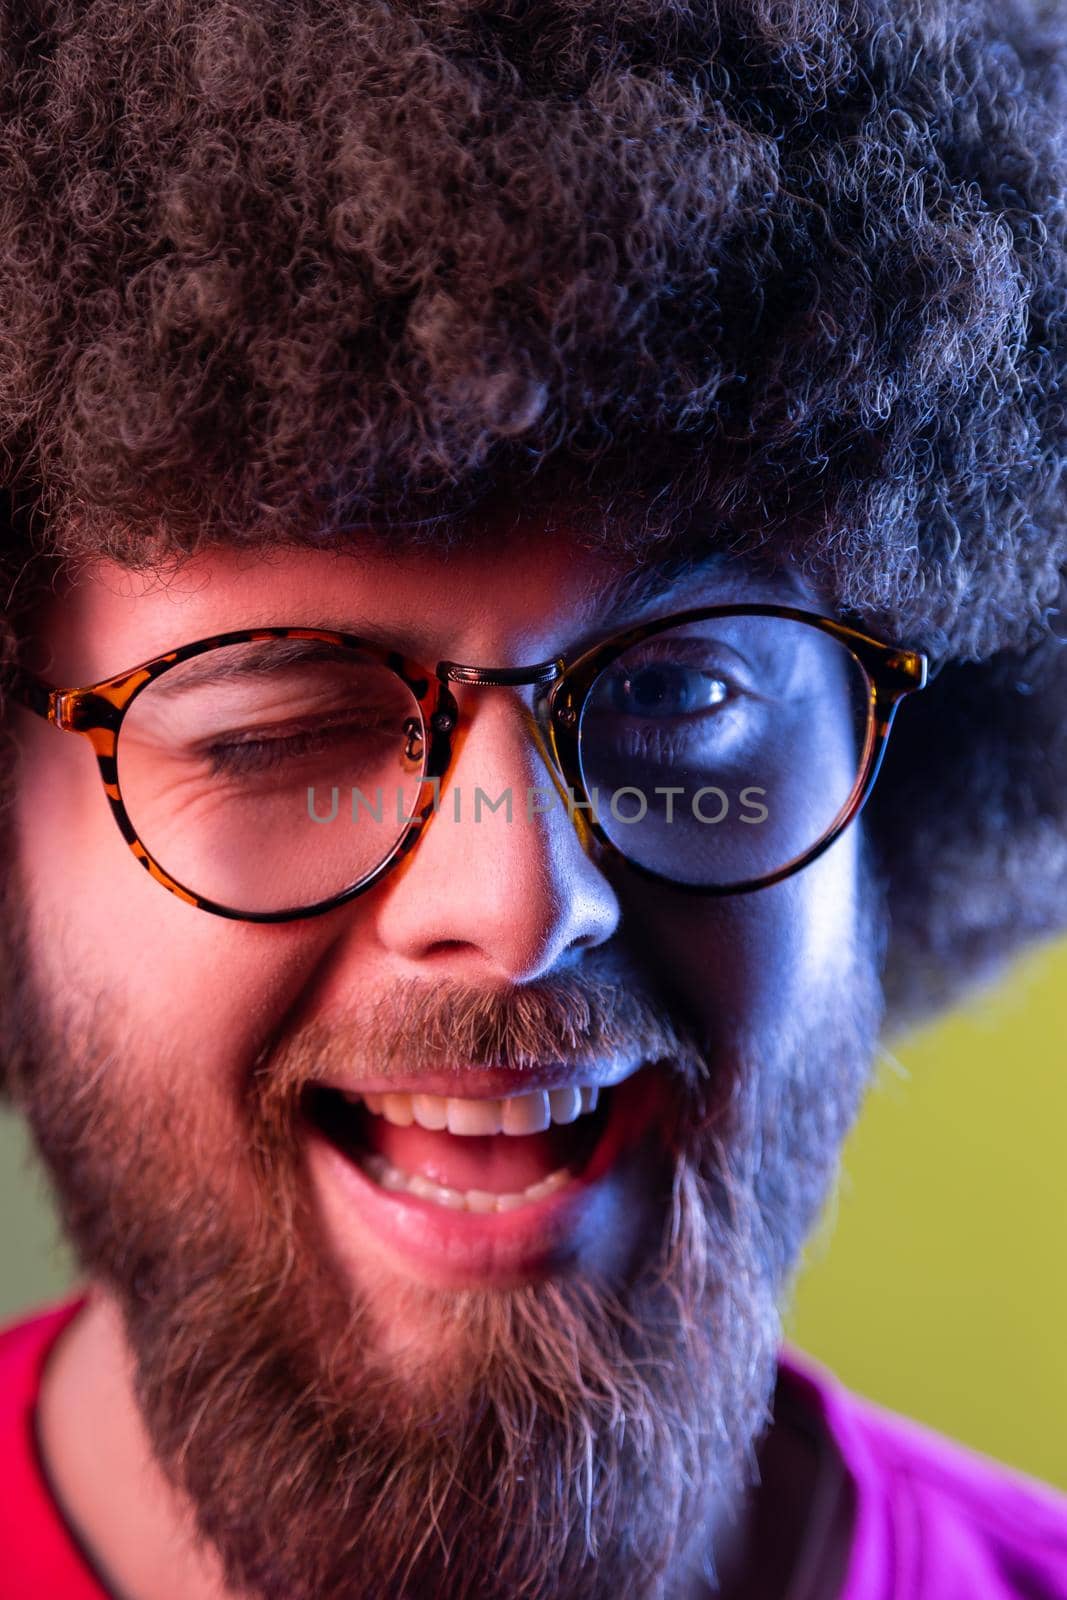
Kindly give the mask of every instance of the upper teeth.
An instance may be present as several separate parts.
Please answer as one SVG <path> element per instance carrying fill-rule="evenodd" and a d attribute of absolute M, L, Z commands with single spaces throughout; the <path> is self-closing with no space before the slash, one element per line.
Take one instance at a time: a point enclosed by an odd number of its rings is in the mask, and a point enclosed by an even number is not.
<path fill-rule="evenodd" d="M 598 1086 L 568 1085 L 551 1091 L 537 1090 L 502 1099 L 448 1098 L 434 1095 L 386 1092 L 359 1095 L 370 1111 L 399 1126 L 418 1125 L 429 1130 L 447 1130 L 454 1134 L 468 1136 L 496 1134 L 525 1135 L 546 1130 L 550 1123 L 567 1124 L 596 1109 Z"/>

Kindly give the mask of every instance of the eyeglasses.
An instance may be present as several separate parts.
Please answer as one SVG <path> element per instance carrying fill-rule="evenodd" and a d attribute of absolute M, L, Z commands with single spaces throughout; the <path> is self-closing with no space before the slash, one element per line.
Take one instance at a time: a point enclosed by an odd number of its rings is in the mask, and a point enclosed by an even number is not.
<path fill-rule="evenodd" d="M 628 628 L 568 662 L 563 657 L 528 667 L 477 667 L 444 660 L 431 670 L 401 653 L 345 632 L 297 627 L 244 628 L 189 643 L 96 684 L 61 690 L 17 666 L 7 673 L 15 699 L 59 728 L 90 739 L 115 822 L 134 855 L 163 888 L 219 917 L 279 923 L 320 914 L 366 892 L 409 854 L 438 810 L 464 723 L 451 686 L 534 690 L 527 723 L 554 780 L 553 802 L 565 806 L 584 843 L 623 860 L 644 877 L 706 896 L 747 892 L 781 881 L 816 859 L 856 817 L 875 784 L 897 705 L 927 682 L 927 659 L 821 615 L 787 606 L 741 603 L 690 610 Z M 477 791 L 466 799 L 472 817 L 546 809 L 545 799 Z"/>

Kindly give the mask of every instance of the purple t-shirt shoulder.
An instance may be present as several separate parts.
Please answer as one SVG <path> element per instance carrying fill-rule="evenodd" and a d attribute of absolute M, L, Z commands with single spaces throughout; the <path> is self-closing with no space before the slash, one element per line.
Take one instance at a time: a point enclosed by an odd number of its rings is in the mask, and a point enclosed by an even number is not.
<path fill-rule="evenodd" d="M 844 1465 L 853 1490 L 854 1518 L 845 1581 L 838 1600 L 1067 1600 L 1067 1496 L 856 1395 L 808 1357 L 783 1348 L 779 1364 L 804 1404 L 820 1417 Z"/>

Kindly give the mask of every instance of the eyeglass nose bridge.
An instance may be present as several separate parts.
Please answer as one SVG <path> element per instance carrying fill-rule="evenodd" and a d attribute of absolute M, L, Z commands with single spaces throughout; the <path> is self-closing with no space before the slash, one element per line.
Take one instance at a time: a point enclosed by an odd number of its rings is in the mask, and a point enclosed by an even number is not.
<path fill-rule="evenodd" d="M 559 685 L 566 675 L 567 665 L 563 656 L 528 666 L 509 667 L 477 666 L 446 660 L 438 661 L 436 675 L 442 687 L 438 707 L 430 718 L 430 727 L 440 740 L 449 741 L 457 725 L 458 710 L 448 684 L 482 687 L 532 687 L 541 691 Z M 528 729 L 556 782 L 554 768 L 560 767 L 554 734 L 545 721 L 547 707 L 554 701 L 556 690 L 547 695 L 536 694 L 533 717 L 527 714 Z M 442 757 L 446 766 L 451 757 L 450 747 L 442 745 Z"/>
<path fill-rule="evenodd" d="M 435 674 L 442 686 L 442 699 L 435 714 L 431 718 L 431 724 L 437 733 L 448 734 L 455 727 L 457 718 L 456 705 L 449 692 L 448 684 L 459 684 L 478 687 L 533 687 L 542 689 L 559 682 L 565 674 L 566 663 L 563 657 L 527 666 L 510 667 L 478 666 L 447 660 L 438 661 Z"/>
<path fill-rule="evenodd" d="M 523 667 L 480 667 L 447 660 L 439 661 L 435 674 L 441 682 L 490 687 L 543 686 L 554 682 L 563 676 L 565 665 L 563 657 Z"/>

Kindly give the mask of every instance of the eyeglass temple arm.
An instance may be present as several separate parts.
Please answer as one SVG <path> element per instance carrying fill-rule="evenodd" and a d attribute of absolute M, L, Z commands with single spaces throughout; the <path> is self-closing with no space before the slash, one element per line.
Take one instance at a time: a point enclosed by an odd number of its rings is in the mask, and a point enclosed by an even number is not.
<path fill-rule="evenodd" d="M 114 729 L 118 713 L 114 705 L 90 688 L 61 689 L 22 667 L 13 664 L 0 670 L 0 688 L 9 691 L 15 700 L 61 730 L 92 736 L 96 729 Z"/>
<path fill-rule="evenodd" d="M 36 675 L 17 665 L 12 664 L 0 671 L 0 684 L 15 700 L 47 721 L 56 722 L 55 699 L 58 692 L 57 688 Z"/>

